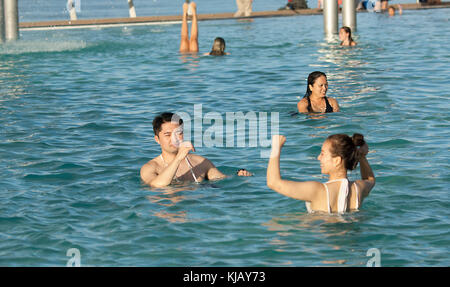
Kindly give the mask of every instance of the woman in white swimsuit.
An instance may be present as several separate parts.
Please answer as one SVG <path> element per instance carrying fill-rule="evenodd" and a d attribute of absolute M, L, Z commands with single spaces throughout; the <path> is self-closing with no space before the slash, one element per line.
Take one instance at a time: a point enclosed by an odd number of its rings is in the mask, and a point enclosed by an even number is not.
<path fill-rule="evenodd" d="M 268 187 L 283 195 L 296 199 L 305 201 L 308 212 L 318 211 L 330 213 L 341 213 L 359 209 L 363 201 L 369 194 L 375 183 L 375 178 L 371 168 L 366 158 L 368 151 L 368 147 L 361 134 L 354 134 L 352 138 L 344 134 L 335 134 L 327 138 L 322 146 L 321 152 L 318 158 L 321 168 L 321 173 L 329 175 L 329 181 L 325 184 L 314 181 L 298 182 L 285 180 L 281 178 L 280 171 L 280 155 L 282 147 L 287 139 L 283 136 L 279 135 L 272 136 L 272 150 L 267 170 L 267 183 Z M 356 168 L 359 161 L 362 179 L 353 182 L 349 182 L 347 176 L 347 170 L 352 170 Z"/>

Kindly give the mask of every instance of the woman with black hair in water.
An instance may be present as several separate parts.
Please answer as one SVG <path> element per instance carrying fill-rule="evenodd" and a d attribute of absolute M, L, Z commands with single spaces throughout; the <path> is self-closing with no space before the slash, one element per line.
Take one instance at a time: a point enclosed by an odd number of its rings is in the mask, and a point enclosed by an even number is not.
<path fill-rule="evenodd" d="M 328 86 L 327 78 L 325 73 L 318 71 L 316 71 L 309 74 L 307 82 L 307 88 L 306 93 L 302 100 L 298 102 L 297 106 L 300 113 L 324 113 L 339 112 L 340 110 L 339 106 L 335 98 L 326 97 Z"/>
<path fill-rule="evenodd" d="M 355 46 L 358 44 L 353 40 L 350 27 L 344 26 L 340 28 L 339 34 L 339 38 L 341 41 L 340 45 L 343 46 Z"/>

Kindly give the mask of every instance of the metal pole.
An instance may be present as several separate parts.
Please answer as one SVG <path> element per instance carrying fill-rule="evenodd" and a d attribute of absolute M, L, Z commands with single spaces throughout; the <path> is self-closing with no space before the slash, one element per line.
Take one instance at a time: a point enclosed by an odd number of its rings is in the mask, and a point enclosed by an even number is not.
<path fill-rule="evenodd" d="M 4 7 L 5 29 L 5 37 L 7 41 L 16 40 L 19 38 L 18 12 L 18 0 L 4 0 Z"/>
<path fill-rule="evenodd" d="M 4 43 L 5 41 L 5 29 L 4 12 L 4 0 L 0 0 L 0 43 Z"/>
<path fill-rule="evenodd" d="M 338 1 L 336 0 L 323 0 L 323 7 L 324 27 L 324 31 L 326 35 L 338 34 Z"/>
<path fill-rule="evenodd" d="M 74 1 L 72 0 L 68 0 L 67 4 L 68 10 L 69 8 L 70 20 L 73 21 L 77 20 L 76 7 L 75 9 Z"/>
<path fill-rule="evenodd" d="M 350 28 L 352 32 L 355 32 L 357 27 L 356 14 L 356 1 L 354 0 L 343 0 L 342 19 L 343 26 L 346 26 Z"/>
<path fill-rule="evenodd" d="M 134 18 L 136 17 L 136 13 L 135 8 L 133 2 L 133 0 L 128 0 L 129 10 L 129 14 L 130 18 Z"/>

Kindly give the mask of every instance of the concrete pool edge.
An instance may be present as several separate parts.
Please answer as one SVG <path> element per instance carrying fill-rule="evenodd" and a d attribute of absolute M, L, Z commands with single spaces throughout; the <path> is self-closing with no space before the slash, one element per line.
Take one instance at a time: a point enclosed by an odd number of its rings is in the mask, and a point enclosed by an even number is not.
<path fill-rule="evenodd" d="M 72 21 L 68 20 L 33 22 L 27 22 L 19 23 L 20 30 L 45 30 L 68 29 L 93 28 L 102 27 L 129 26 L 151 25 L 172 24 L 181 23 L 181 15 L 172 15 L 170 16 L 148 16 L 132 18 L 114 18 L 92 19 L 85 19 Z M 234 13 L 200 14 L 198 16 L 198 21 L 217 20 L 225 20 L 232 19 L 241 20 L 259 18 L 296 16 L 303 15 L 315 15 L 322 14 L 322 9 L 313 9 L 289 10 L 267 11 L 253 12 L 250 17 L 233 17 Z M 405 10 L 412 10 L 435 9 L 450 8 L 450 2 L 441 2 L 443 3 L 430 5 L 414 4 L 401 4 L 404 11 Z M 366 11 L 356 11 L 359 12 L 368 12 Z"/>

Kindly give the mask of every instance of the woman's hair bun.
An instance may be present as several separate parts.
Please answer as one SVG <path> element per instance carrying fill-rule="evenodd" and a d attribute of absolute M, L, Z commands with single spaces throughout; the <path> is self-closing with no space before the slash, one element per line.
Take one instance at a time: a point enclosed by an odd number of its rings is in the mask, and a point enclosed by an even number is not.
<path fill-rule="evenodd" d="M 356 133 L 352 135 L 352 141 L 356 147 L 360 147 L 364 145 L 365 144 L 364 137 L 362 134 Z"/>

